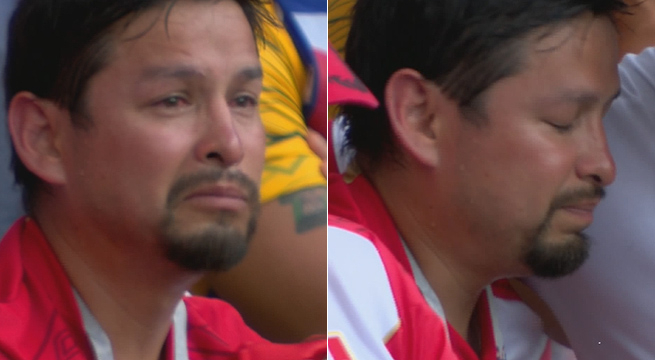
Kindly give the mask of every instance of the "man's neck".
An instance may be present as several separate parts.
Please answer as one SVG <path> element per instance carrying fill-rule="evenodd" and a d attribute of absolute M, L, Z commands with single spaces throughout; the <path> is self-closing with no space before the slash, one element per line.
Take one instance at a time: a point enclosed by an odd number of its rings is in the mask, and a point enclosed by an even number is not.
<path fill-rule="evenodd" d="M 450 214 L 444 214 L 440 209 L 430 205 L 425 192 L 425 187 L 418 184 L 406 184 L 407 174 L 398 174 L 391 170 L 371 176 L 369 179 L 382 198 L 398 230 L 430 286 L 434 291 L 443 307 L 446 319 L 463 338 L 468 339 L 471 321 L 477 302 L 482 291 L 494 278 L 489 274 L 476 272 L 462 255 L 462 248 L 467 247 L 467 239 L 455 231 L 457 219 L 449 219 Z M 398 171 L 407 172 L 406 167 Z"/>
<path fill-rule="evenodd" d="M 198 278 L 197 274 L 185 273 L 175 266 L 153 255 L 149 256 L 143 254 L 157 254 L 158 249 L 141 246 L 145 241 L 135 241 L 129 249 L 120 245 L 127 239 L 117 243 L 103 236 L 101 232 L 81 226 L 74 227 L 49 210 L 36 213 L 36 219 L 68 276 L 72 285 L 110 340 L 115 359 L 160 359 L 163 347 L 171 327 L 172 316 L 186 289 Z"/>
<path fill-rule="evenodd" d="M 464 274 L 465 270 L 458 270 L 460 265 L 443 252 L 439 251 L 437 247 L 429 245 L 426 240 L 432 238 L 425 235 L 411 234 L 405 240 L 411 253 L 430 286 L 436 294 L 443 308 L 446 319 L 463 338 L 467 339 L 470 329 L 471 320 L 483 287 L 489 283 L 475 279 Z"/>

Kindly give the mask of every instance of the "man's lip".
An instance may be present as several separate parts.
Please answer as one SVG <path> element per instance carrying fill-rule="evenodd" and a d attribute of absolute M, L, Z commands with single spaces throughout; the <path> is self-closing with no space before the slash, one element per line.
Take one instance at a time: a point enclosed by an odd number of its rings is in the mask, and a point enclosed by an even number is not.
<path fill-rule="evenodd" d="M 189 200 L 195 198 L 205 197 L 228 198 L 236 199 L 246 201 L 249 199 L 245 190 L 238 186 L 229 184 L 215 184 L 213 185 L 203 186 L 193 191 L 183 198 L 185 200 Z"/>
<path fill-rule="evenodd" d="M 601 199 L 599 198 L 595 198 L 589 199 L 584 200 L 562 206 L 562 208 L 573 211 L 589 212 L 593 212 L 597 205 L 600 203 Z"/>
<path fill-rule="evenodd" d="M 562 206 L 561 209 L 566 211 L 570 216 L 572 216 L 580 222 L 582 226 L 586 228 L 592 223 L 594 218 L 593 213 L 594 210 L 599 203 L 601 198 L 594 198 L 596 199 L 591 199 L 580 201 Z"/>

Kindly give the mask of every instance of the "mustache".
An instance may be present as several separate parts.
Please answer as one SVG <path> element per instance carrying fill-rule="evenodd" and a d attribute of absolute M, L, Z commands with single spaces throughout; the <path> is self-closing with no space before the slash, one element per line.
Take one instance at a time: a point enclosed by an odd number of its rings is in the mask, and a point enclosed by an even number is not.
<path fill-rule="evenodd" d="M 186 175 L 178 179 L 173 185 L 167 197 L 167 206 L 172 206 L 182 195 L 195 188 L 205 184 L 211 184 L 221 182 L 236 184 L 245 190 L 248 199 L 248 203 L 253 204 L 259 202 L 259 188 L 253 180 L 243 173 L 237 170 L 229 170 L 215 169 L 212 170 Z"/>
<path fill-rule="evenodd" d="M 570 190 L 560 194 L 553 200 L 551 208 L 553 210 L 575 204 L 581 201 L 588 200 L 601 200 L 606 196 L 606 192 L 604 188 L 596 185 L 589 188 Z"/>

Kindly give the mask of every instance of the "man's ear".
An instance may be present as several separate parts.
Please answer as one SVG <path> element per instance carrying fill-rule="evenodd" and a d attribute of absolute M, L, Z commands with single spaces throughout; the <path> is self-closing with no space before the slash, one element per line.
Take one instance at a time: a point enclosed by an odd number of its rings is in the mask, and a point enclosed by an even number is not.
<path fill-rule="evenodd" d="M 61 146 L 63 138 L 63 121 L 68 121 L 68 112 L 59 108 L 54 102 L 39 98 L 30 92 L 20 92 L 13 97 L 10 103 L 7 115 L 8 125 L 14 148 L 25 167 L 45 182 L 56 184 L 65 182 L 65 173 L 61 159 Z"/>
<path fill-rule="evenodd" d="M 436 84 L 427 80 L 417 71 L 410 69 L 402 69 L 395 72 L 389 79 L 385 88 L 385 102 L 390 123 L 395 135 L 407 152 L 421 163 L 428 166 L 436 166 L 439 161 L 439 138 L 442 134 L 444 126 L 445 117 L 451 113 L 454 102 L 447 97 Z"/>

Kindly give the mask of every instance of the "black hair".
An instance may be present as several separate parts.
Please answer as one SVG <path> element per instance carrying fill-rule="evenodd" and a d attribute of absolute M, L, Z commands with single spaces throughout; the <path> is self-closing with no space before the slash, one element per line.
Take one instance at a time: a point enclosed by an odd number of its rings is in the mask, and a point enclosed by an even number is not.
<path fill-rule="evenodd" d="M 7 109 L 12 99 L 18 92 L 28 91 L 41 98 L 51 100 L 59 106 L 68 110 L 75 126 L 86 129 L 90 124 L 90 119 L 84 115 L 84 94 L 89 80 L 107 65 L 112 49 L 112 42 L 118 22 L 125 19 L 125 27 L 135 18 L 146 10 L 161 6 L 167 17 L 177 0 L 20 0 L 9 24 L 6 65 L 4 70 L 5 88 L 5 102 Z M 35 192 L 41 180 L 24 166 L 14 149 L 12 149 L 12 166 L 16 183 L 23 186 L 23 204 L 27 212 L 31 212 Z M 262 0 L 235 0 L 241 7 L 253 30 L 253 35 L 260 35 L 263 12 L 261 5 Z M 221 1 L 217 0 L 193 0 L 198 1 Z"/>
<path fill-rule="evenodd" d="M 354 7 L 352 25 L 346 45 L 346 62 L 380 101 L 381 106 L 374 110 L 353 106 L 345 106 L 343 111 L 347 119 L 347 143 L 374 164 L 385 157 L 396 153 L 384 103 L 384 90 L 387 81 L 394 72 L 403 68 L 414 69 L 436 84 L 464 110 L 476 106 L 483 93 L 498 80 L 516 74 L 520 69 L 524 39 L 535 30 L 558 25 L 587 13 L 597 16 L 610 16 L 617 11 L 625 11 L 626 5 L 620 0 L 358 0 Z"/>

